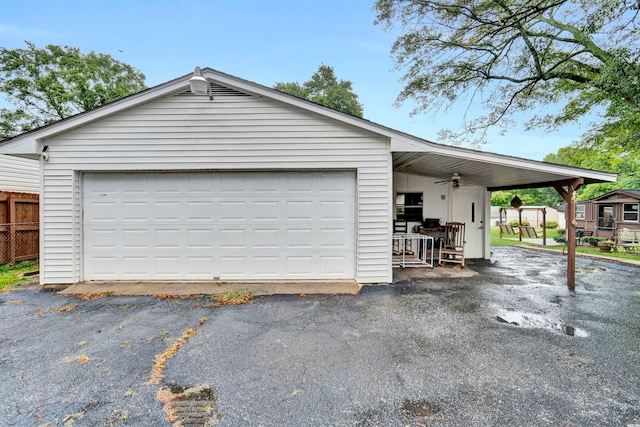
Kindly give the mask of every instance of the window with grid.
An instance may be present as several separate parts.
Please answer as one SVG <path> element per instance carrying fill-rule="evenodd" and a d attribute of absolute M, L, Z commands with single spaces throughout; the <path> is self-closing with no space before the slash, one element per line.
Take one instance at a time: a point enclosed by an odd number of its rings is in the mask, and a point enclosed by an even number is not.
<path fill-rule="evenodd" d="M 623 203 L 623 221 L 628 222 L 638 222 L 639 218 L 639 203 Z"/>
<path fill-rule="evenodd" d="M 586 213 L 586 205 L 584 204 L 576 204 L 575 209 L 575 218 L 578 219 L 585 219 Z"/>

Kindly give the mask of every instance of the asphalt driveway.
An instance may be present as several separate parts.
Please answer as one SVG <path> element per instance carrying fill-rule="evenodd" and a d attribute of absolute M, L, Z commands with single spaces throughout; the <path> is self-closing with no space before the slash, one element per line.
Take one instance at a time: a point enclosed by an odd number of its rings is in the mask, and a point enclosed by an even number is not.
<path fill-rule="evenodd" d="M 277 296 L 256 298 L 246 305 L 213 307 L 208 299 L 160 299 L 148 297 L 106 297 L 85 301 L 27 287 L 0 295 L 0 424 L 20 426 L 169 425 L 176 423 L 231 426 L 330 425 L 334 426 L 489 425 L 640 426 L 640 272 L 638 268 L 578 258 L 577 292 L 571 295 L 565 284 L 566 258 L 517 248 L 495 248 L 491 262 L 469 263 L 469 268 L 481 274 L 472 277 L 422 278 L 420 269 L 397 270 L 394 286 L 365 287 L 358 296 Z"/>

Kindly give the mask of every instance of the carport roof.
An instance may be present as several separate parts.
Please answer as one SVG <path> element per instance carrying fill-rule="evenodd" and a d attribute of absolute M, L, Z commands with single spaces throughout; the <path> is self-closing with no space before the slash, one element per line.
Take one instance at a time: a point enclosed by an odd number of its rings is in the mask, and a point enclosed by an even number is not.
<path fill-rule="evenodd" d="M 449 179 L 453 173 L 460 174 L 462 184 L 473 184 L 485 187 L 492 191 L 513 189 L 549 187 L 555 185 L 563 185 L 568 182 L 578 179 L 582 179 L 584 184 L 612 181 L 616 181 L 616 174 L 558 165 L 491 153 L 447 147 L 447 150 L 409 151 L 393 151 L 393 163 L 394 171 L 428 176 L 441 179 Z"/>
<path fill-rule="evenodd" d="M 616 180 L 616 174 L 553 164 L 436 143 L 299 98 L 271 88 L 208 68 L 202 68 L 202 75 L 211 82 L 247 93 L 271 98 L 308 111 L 387 137 L 389 142 L 395 171 L 428 176 L 447 180 L 454 172 L 461 175 L 463 184 L 474 184 L 486 187 L 490 190 L 545 187 L 580 180 L 585 184 Z M 192 73 L 102 106 L 25 133 L 0 143 L 0 153 L 37 159 L 41 153 L 45 139 L 90 122 L 131 108 L 165 96 L 169 96 L 188 90 Z"/>

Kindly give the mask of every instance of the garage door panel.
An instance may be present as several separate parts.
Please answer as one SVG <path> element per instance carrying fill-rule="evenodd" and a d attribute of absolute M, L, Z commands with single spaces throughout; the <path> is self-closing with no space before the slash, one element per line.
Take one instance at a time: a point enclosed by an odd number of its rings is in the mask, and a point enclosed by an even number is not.
<path fill-rule="evenodd" d="M 247 218 L 247 203 L 244 201 L 237 200 L 239 201 L 220 201 L 220 221 L 231 221 L 236 222 L 240 221 L 244 222 Z"/>
<path fill-rule="evenodd" d="M 286 230 L 286 248 L 291 249 L 311 249 L 313 246 L 313 230 L 310 228 L 306 229 L 290 229 Z"/>
<path fill-rule="evenodd" d="M 123 201 L 117 205 L 114 204 L 113 207 L 122 209 L 121 216 L 122 214 L 122 220 L 126 222 L 142 222 L 146 221 L 149 210 L 148 202 L 140 200 L 141 201 Z M 114 212 L 110 212 L 110 216 L 115 219 L 118 214 Z"/>
<path fill-rule="evenodd" d="M 125 249 L 147 249 L 149 246 L 149 238 L 150 232 L 146 229 L 122 229 L 122 247 Z"/>
<path fill-rule="evenodd" d="M 314 177 L 310 175 L 298 176 L 291 174 L 286 176 L 286 192 L 291 195 L 312 194 L 314 189 L 313 187 L 314 181 Z"/>
<path fill-rule="evenodd" d="M 116 231 L 113 229 L 93 229 L 89 237 L 92 247 L 99 249 L 117 249 L 116 240 Z"/>
<path fill-rule="evenodd" d="M 177 222 L 184 221 L 186 215 L 186 211 L 179 200 L 171 201 L 161 201 L 155 202 L 153 208 L 153 212 L 156 214 L 152 216 L 157 222 Z"/>
<path fill-rule="evenodd" d="M 345 239 L 348 231 L 344 228 L 337 228 L 331 229 L 327 228 L 323 228 L 320 232 L 320 249 L 347 249 L 347 243 Z"/>
<path fill-rule="evenodd" d="M 89 213 L 88 218 L 93 222 L 115 222 L 118 215 L 118 211 L 121 207 L 114 201 L 92 201 L 90 205 L 85 208 Z"/>
<path fill-rule="evenodd" d="M 85 280 L 203 279 L 310 279 L 355 278 L 355 174 L 351 172 L 319 172 L 147 173 L 86 173 L 83 182 L 84 253 L 83 264 Z"/>
<path fill-rule="evenodd" d="M 301 277 L 306 277 L 311 278 L 313 274 L 312 264 L 313 256 L 308 256 L 291 255 L 287 257 L 287 270 L 293 275 Z"/>
<path fill-rule="evenodd" d="M 189 222 L 212 222 L 214 219 L 214 202 L 207 200 L 200 200 L 196 201 L 187 201 L 186 205 L 187 207 L 186 215 Z"/>
<path fill-rule="evenodd" d="M 186 278 L 196 280 L 211 280 L 211 268 L 214 262 L 213 256 L 186 256 L 186 263 L 187 266 L 186 271 Z"/>
<path fill-rule="evenodd" d="M 319 202 L 320 206 L 320 220 L 334 220 L 345 221 L 351 213 L 351 209 L 345 201 L 341 200 L 322 200 Z"/>
<path fill-rule="evenodd" d="M 252 241 L 253 248 L 260 250 L 260 249 L 267 250 L 277 249 L 281 246 L 280 242 L 281 238 L 281 231 L 278 229 L 269 229 L 257 228 L 253 230 L 253 243 Z"/>
<path fill-rule="evenodd" d="M 286 205 L 286 209 L 287 215 L 286 219 L 289 221 L 309 221 L 313 219 L 313 202 L 310 200 L 295 200 L 293 201 L 288 201 Z"/>
<path fill-rule="evenodd" d="M 92 269 L 91 273 L 106 280 L 112 279 L 114 280 L 118 279 L 117 272 L 113 269 L 113 265 L 119 261 L 113 256 L 92 256 L 88 264 Z"/>
<path fill-rule="evenodd" d="M 243 277 L 246 273 L 246 257 L 238 255 L 239 256 L 220 256 L 220 262 L 221 266 L 220 271 L 223 276 L 231 278 L 236 278 Z"/>
<path fill-rule="evenodd" d="M 122 256 L 121 261 L 122 265 L 122 270 L 124 273 L 124 279 L 146 278 L 150 278 L 152 271 L 149 271 L 148 267 L 153 265 L 150 262 L 150 257 L 146 256 L 142 256 L 138 254 L 134 255 L 126 255 L 126 254 Z"/>
<path fill-rule="evenodd" d="M 171 256 L 159 256 L 155 257 L 156 274 L 158 278 L 179 278 L 179 273 L 182 269 L 181 262 L 182 264 L 183 260 L 180 256 L 175 255 Z"/>
<path fill-rule="evenodd" d="M 224 249 L 246 249 L 248 245 L 246 241 L 247 237 L 246 236 L 247 234 L 245 229 L 241 229 L 224 229 L 220 230 L 220 247 Z"/>
<path fill-rule="evenodd" d="M 156 229 L 154 236 L 155 238 L 153 247 L 160 249 L 180 249 L 182 245 L 180 241 L 181 239 L 181 229 L 177 228 L 172 229 L 168 229 Z"/>
<path fill-rule="evenodd" d="M 186 231 L 187 247 L 193 249 L 212 249 L 215 247 L 214 236 L 214 230 L 207 228 L 201 229 L 187 229 Z"/>
<path fill-rule="evenodd" d="M 268 200 L 253 201 L 252 212 L 254 221 L 268 221 L 275 222 L 279 221 L 279 216 L 282 209 L 281 205 L 278 201 Z"/>
<path fill-rule="evenodd" d="M 282 261 L 279 256 L 255 256 L 251 259 L 253 260 L 252 264 L 254 271 L 254 275 L 259 278 L 268 278 L 277 277 L 279 272 Z"/>
<path fill-rule="evenodd" d="M 327 255 L 323 256 L 320 256 L 320 274 L 325 275 L 340 274 L 345 269 L 347 260 L 344 256 Z"/>

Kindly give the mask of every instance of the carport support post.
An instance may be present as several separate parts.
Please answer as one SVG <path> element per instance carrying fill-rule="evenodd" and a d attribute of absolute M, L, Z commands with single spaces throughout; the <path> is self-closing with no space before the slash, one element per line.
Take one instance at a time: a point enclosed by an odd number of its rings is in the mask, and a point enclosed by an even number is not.
<path fill-rule="evenodd" d="M 542 220 L 543 226 L 542 230 L 543 238 L 543 247 L 546 247 L 546 232 L 547 228 L 546 223 L 546 208 L 542 208 L 544 209 L 541 209 L 542 213 L 542 217 L 543 221 Z"/>
<path fill-rule="evenodd" d="M 568 186 L 566 191 L 561 184 L 554 185 L 555 190 L 561 195 L 567 204 L 565 212 L 566 218 L 566 232 L 565 236 L 567 240 L 567 284 L 570 290 L 575 291 L 575 261 L 576 247 L 575 230 L 576 224 L 575 213 L 576 191 L 583 184 L 584 180 L 581 178 L 570 181 L 564 185 Z"/>

